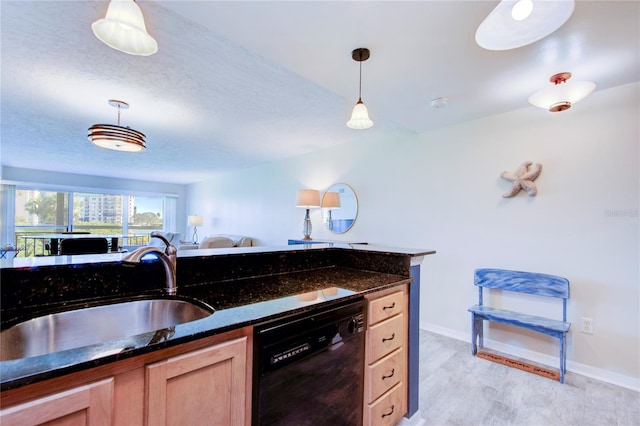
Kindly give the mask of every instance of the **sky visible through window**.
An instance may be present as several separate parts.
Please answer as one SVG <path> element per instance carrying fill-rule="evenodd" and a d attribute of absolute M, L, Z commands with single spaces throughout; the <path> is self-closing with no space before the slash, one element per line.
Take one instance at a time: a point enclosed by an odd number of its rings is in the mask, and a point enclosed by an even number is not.
<path fill-rule="evenodd" d="M 140 197 L 136 196 L 134 199 L 134 206 L 139 213 L 150 212 L 155 213 L 159 213 L 162 217 L 163 209 L 163 198 L 158 198 Z"/>

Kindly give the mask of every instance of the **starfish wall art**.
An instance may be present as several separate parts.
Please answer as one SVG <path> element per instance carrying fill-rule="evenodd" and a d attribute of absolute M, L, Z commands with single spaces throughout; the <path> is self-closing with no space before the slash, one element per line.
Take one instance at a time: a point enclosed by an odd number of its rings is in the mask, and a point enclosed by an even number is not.
<path fill-rule="evenodd" d="M 500 176 L 505 179 L 513 182 L 512 187 L 510 192 L 503 194 L 503 197 L 508 198 L 512 197 L 518 194 L 521 190 L 525 190 L 530 196 L 536 196 L 537 192 L 537 189 L 534 182 L 541 172 L 542 166 L 541 164 L 536 164 L 529 168 L 534 163 L 528 161 L 521 164 L 514 174 L 507 172 L 502 172 Z"/>

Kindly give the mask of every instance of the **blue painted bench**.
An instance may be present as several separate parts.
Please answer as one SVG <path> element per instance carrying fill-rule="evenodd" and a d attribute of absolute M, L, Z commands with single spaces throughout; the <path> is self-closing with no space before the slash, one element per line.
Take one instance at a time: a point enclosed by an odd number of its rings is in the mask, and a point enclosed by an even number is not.
<path fill-rule="evenodd" d="M 474 284 L 478 287 L 479 295 L 479 302 L 467 310 L 471 313 L 472 355 L 476 355 L 478 348 L 483 348 L 483 321 L 492 321 L 521 327 L 552 336 L 560 340 L 560 383 L 564 383 L 564 376 L 566 369 L 566 334 L 569 330 L 571 324 L 566 321 L 566 306 L 569 295 L 569 281 L 565 278 L 545 274 L 495 269 L 479 269 L 475 270 Z M 528 315 L 512 311 L 497 309 L 483 304 L 483 288 L 525 293 L 562 299 L 563 316 L 561 321 L 538 316 Z"/>

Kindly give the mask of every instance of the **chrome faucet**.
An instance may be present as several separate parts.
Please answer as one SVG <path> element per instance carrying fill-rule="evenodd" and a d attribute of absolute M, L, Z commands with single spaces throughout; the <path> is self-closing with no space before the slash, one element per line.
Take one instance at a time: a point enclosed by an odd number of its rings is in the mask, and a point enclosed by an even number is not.
<path fill-rule="evenodd" d="M 166 286 L 165 290 L 167 294 L 174 295 L 177 293 L 176 270 L 176 257 L 177 249 L 161 234 L 157 232 L 151 232 L 151 238 L 157 238 L 163 241 L 166 246 L 164 251 L 157 247 L 149 246 L 140 247 L 124 257 L 122 260 L 127 263 L 139 263 L 144 256 L 148 254 L 154 254 L 163 264 L 165 270 L 166 280 Z"/>

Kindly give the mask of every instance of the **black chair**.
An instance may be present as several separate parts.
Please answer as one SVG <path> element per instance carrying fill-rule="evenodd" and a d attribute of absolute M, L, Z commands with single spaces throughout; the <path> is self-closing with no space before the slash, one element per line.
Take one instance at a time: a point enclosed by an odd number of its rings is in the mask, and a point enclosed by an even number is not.
<path fill-rule="evenodd" d="M 63 255 L 88 254 L 99 254 L 108 252 L 108 242 L 106 238 L 76 238 L 72 239 L 63 239 L 60 243 L 60 254 Z"/>

